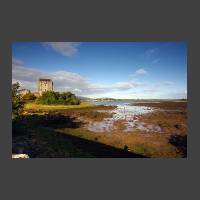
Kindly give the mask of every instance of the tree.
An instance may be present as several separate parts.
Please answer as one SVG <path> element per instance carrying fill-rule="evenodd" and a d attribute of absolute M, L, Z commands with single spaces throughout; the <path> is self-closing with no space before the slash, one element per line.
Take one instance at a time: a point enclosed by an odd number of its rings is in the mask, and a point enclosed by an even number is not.
<path fill-rule="evenodd" d="M 57 104 L 72 105 L 76 105 L 80 104 L 80 100 L 73 94 L 70 92 L 66 92 L 60 93 L 58 92 L 49 91 L 42 93 L 42 95 L 40 97 L 39 96 L 36 102 L 40 104 L 46 104 L 48 105 L 53 104 Z"/>
<path fill-rule="evenodd" d="M 37 103 L 41 104 L 45 104 L 49 105 L 52 104 L 56 104 L 58 100 L 58 96 L 57 98 L 58 94 L 56 92 L 50 91 L 45 91 L 47 92 L 43 92 L 41 96 L 39 98 L 38 96 Z"/>
<path fill-rule="evenodd" d="M 20 85 L 17 81 L 17 83 L 12 84 L 12 118 L 14 118 L 18 116 L 22 113 L 24 106 L 24 102 L 22 97 L 20 93 L 19 94 L 20 90 Z"/>
<path fill-rule="evenodd" d="M 26 93 L 28 94 L 23 95 L 23 99 L 25 102 L 34 101 L 36 100 L 36 96 L 30 92 Z"/>

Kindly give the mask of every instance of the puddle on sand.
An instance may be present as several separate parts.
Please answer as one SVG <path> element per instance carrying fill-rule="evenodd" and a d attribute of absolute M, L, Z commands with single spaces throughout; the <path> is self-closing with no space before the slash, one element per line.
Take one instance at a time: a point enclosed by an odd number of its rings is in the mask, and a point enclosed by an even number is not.
<path fill-rule="evenodd" d="M 100 110 L 97 112 L 109 112 L 114 114 L 111 118 L 103 118 L 105 119 L 99 122 L 90 122 L 84 127 L 91 131 L 96 132 L 109 132 L 114 131 L 118 129 L 115 124 L 114 122 L 118 121 L 119 120 L 124 120 L 125 122 L 123 132 L 129 132 L 137 130 L 139 130 L 147 132 L 151 131 L 156 132 L 160 132 L 162 131 L 160 127 L 156 125 L 149 125 L 143 122 L 139 122 L 137 119 L 136 115 L 142 115 L 154 111 L 154 109 L 144 106 L 135 106 L 123 105 L 119 105 L 113 110 Z"/>

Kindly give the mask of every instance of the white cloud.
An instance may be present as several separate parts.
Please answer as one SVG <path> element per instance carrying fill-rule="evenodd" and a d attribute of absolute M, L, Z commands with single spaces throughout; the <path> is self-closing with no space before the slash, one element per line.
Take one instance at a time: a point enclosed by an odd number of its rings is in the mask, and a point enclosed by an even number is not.
<path fill-rule="evenodd" d="M 168 97 L 172 98 L 177 99 L 187 98 L 187 93 L 186 95 L 185 91 L 171 91 L 171 92 L 163 94 L 163 96 L 166 98 L 170 98 Z"/>
<path fill-rule="evenodd" d="M 144 52 L 143 57 L 143 59 L 147 60 L 149 63 L 149 64 L 153 64 L 154 65 L 158 63 L 159 61 L 160 63 L 159 52 L 160 52 L 159 48 L 152 48 L 148 49 Z"/>
<path fill-rule="evenodd" d="M 160 60 L 160 58 L 157 58 L 153 60 L 152 63 L 153 64 L 157 64 Z"/>
<path fill-rule="evenodd" d="M 175 83 L 171 81 L 164 81 L 163 84 L 167 86 L 172 85 Z"/>
<path fill-rule="evenodd" d="M 16 65 L 23 65 L 24 62 L 21 60 L 16 58 L 12 58 L 12 63 Z"/>
<path fill-rule="evenodd" d="M 132 81 L 128 82 L 118 82 L 116 83 L 112 86 L 111 87 L 121 90 L 126 90 L 134 88 L 139 86 L 143 86 L 142 85 L 141 83 L 131 82 Z"/>
<path fill-rule="evenodd" d="M 76 88 L 72 91 L 77 92 L 81 92 L 83 91 L 77 88 Z"/>
<path fill-rule="evenodd" d="M 12 67 L 12 82 L 19 82 L 22 87 L 28 89 L 32 91 L 37 91 L 37 80 L 40 78 L 51 78 L 54 83 L 54 91 L 70 91 L 80 96 L 95 97 L 102 97 L 125 98 L 182 98 L 187 97 L 187 90 L 179 91 L 163 92 L 162 86 L 168 85 L 172 85 L 175 83 L 171 81 L 164 81 L 160 82 L 154 87 L 150 87 L 150 83 L 145 84 L 137 81 L 138 80 L 132 80 L 126 81 L 116 82 L 112 84 L 97 84 L 88 80 L 88 79 L 80 75 L 81 74 L 65 71 L 61 71 L 49 72 L 36 69 L 28 67 L 24 65 L 23 61 L 17 59 L 13 59 Z M 134 74 L 135 75 L 137 71 L 137 75 L 146 74 L 146 70 L 143 71 L 143 68 L 139 68 Z"/>
<path fill-rule="evenodd" d="M 135 73 L 135 74 L 140 75 L 147 74 L 147 71 L 142 68 L 140 69 L 138 69 Z"/>
<path fill-rule="evenodd" d="M 154 86 L 158 88 L 158 87 L 169 86 L 175 85 L 175 82 L 171 81 L 159 81 L 161 82 L 157 82 Z"/>
<path fill-rule="evenodd" d="M 143 91 L 146 93 L 155 93 L 159 91 L 156 89 L 147 89 Z"/>
<path fill-rule="evenodd" d="M 148 73 L 144 68 L 140 68 L 138 69 L 132 74 L 130 74 L 130 78 L 133 79 L 131 78 L 136 78 L 138 76 L 143 75 L 147 75 Z"/>
<path fill-rule="evenodd" d="M 70 72 L 66 71 L 61 71 L 49 72 L 43 71 L 36 69 L 30 68 L 24 65 L 23 62 L 19 62 L 15 63 L 13 59 L 12 68 L 12 80 L 13 82 L 17 82 L 17 81 L 24 87 L 33 91 L 37 91 L 37 80 L 40 78 L 50 78 L 53 80 L 54 84 L 54 90 L 57 91 L 71 91 L 78 95 L 89 95 L 106 94 L 119 91 L 122 92 L 139 87 L 143 86 L 143 84 L 138 82 L 130 81 L 118 82 L 111 84 L 106 85 L 104 84 L 97 84 L 93 83 L 84 77 L 77 73 Z"/>
<path fill-rule="evenodd" d="M 24 81 L 28 81 L 30 82 L 34 81 L 40 77 L 49 76 L 46 73 L 35 69 L 29 68 L 23 67 L 25 66 L 17 65 L 12 65 L 12 75 L 13 79 Z"/>
<path fill-rule="evenodd" d="M 137 72 L 133 73 L 136 75 L 143 75 L 147 74 L 147 71 L 145 69 L 141 68 L 135 71 Z"/>
<path fill-rule="evenodd" d="M 69 57 L 76 55 L 78 52 L 78 48 L 80 44 L 81 43 L 75 42 L 46 42 L 42 43 L 46 46 L 47 46 L 51 48 L 55 51 L 59 53 L 64 56 Z"/>
<path fill-rule="evenodd" d="M 159 49 L 157 48 L 153 48 L 146 50 L 144 54 L 147 58 L 150 58 L 158 55 Z"/>

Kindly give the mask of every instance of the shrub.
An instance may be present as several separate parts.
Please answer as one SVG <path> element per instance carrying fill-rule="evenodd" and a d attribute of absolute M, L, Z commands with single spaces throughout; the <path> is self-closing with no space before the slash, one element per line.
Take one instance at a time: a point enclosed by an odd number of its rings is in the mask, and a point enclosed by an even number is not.
<path fill-rule="evenodd" d="M 20 86 L 18 82 L 13 84 L 12 85 L 12 118 L 14 118 L 18 116 L 22 113 L 24 106 L 24 102 L 22 96 L 19 92 L 20 92 L 20 88 L 19 90 Z"/>
<path fill-rule="evenodd" d="M 41 96 L 37 98 L 36 103 L 40 104 L 44 104 L 49 105 L 54 104 L 55 106 L 55 104 L 72 105 L 78 105 L 80 104 L 80 100 L 73 94 L 70 92 L 66 92 L 60 93 L 58 92 L 49 91 L 42 93 L 42 95 Z"/>
<path fill-rule="evenodd" d="M 45 104 L 49 105 L 51 104 L 55 104 L 59 101 L 58 100 L 56 93 L 51 91 L 49 91 L 42 93 L 42 94 L 39 98 L 38 96 L 37 103 L 41 104 Z"/>
<path fill-rule="evenodd" d="M 23 99 L 25 102 L 29 102 L 34 101 L 36 100 L 36 96 L 30 92 L 28 93 L 24 95 L 23 94 Z"/>

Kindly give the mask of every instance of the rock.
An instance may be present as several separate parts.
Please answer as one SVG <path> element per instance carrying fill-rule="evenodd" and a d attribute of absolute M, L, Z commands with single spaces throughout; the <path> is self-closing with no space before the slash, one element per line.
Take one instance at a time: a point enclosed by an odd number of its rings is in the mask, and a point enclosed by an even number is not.
<path fill-rule="evenodd" d="M 30 157 L 26 154 L 12 154 L 12 158 L 28 158 Z"/>
<path fill-rule="evenodd" d="M 174 127 L 178 129 L 182 128 L 181 127 L 181 125 L 177 124 L 175 124 Z"/>
<path fill-rule="evenodd" d="M 125 144 L 123 150 L 126 152 L 130 151 L 129 150 L 128 146 L 126 145 Z"/>

